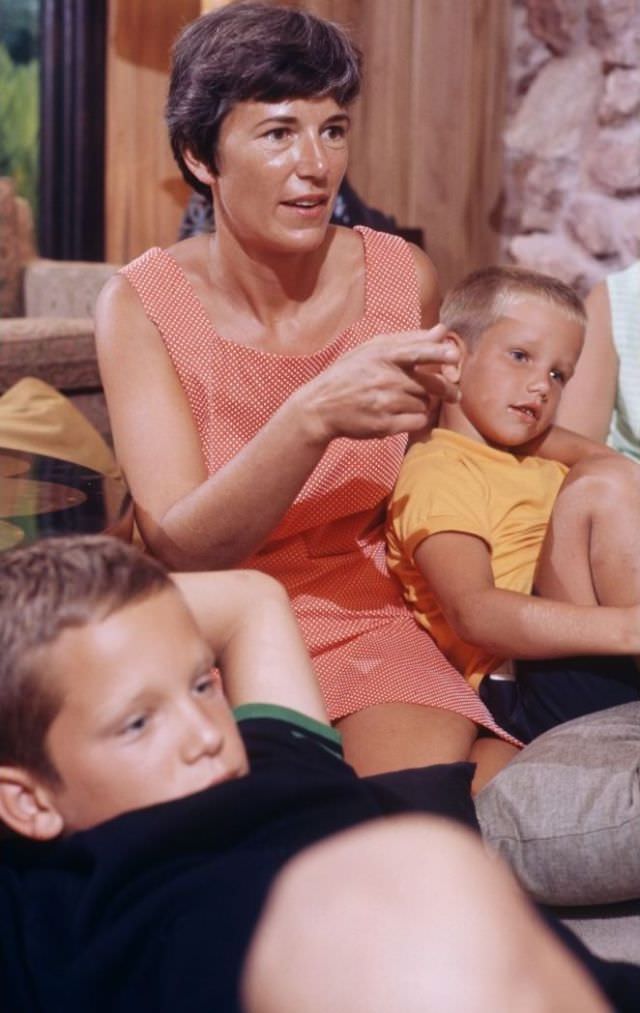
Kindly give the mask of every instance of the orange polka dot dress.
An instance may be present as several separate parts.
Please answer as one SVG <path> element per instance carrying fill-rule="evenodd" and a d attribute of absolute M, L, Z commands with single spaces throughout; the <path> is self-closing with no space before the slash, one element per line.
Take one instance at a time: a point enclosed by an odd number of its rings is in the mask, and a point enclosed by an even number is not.
<path fill-rule="evenodd" d="M 406 446 L 405 434 L 376 440 L 334 439 L 267 543 L 245 565 L 275 576 L 286 586 L 312 658 L 332 721 L 372 705 L 388 702 L 410 702 L 455 710 L 508 739 L 458 672 L 452 668 L 425 632 L 418 627 L 403 602 L 397 585 L 386 569 L 383 525 L 386 502 L 395 481 Z M 420 326 L 418 283 L 411 250 L 400 238 L 359 227 L 366 259 L 365 315 L 318 352 L 307 356 L 278 355 L 225 340 L 216 332 L 185 274 L 170 254 L 159 248 L 151 249 L 122 270 L 142 301 L 146 315 L 158 328 L 191 407 L 210 474 L 232 459 L 294 391 L 309 381 L 347 351 L 381 333 L 414 329 Z"/>

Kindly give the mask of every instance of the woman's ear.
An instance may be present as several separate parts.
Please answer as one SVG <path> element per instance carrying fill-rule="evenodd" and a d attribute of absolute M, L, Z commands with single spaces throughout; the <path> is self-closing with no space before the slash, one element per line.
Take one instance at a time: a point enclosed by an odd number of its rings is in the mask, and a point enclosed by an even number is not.
<path fill-rule="evenodd" d="M 189 149 L 184 149 L 183 156 L 185 163 L 192 174 L 202 183 L 208 186 L 213 186 L 217 178 L 212 169 L 196 158 Z"/>
<path fill-rule="evenodd" d="M 40 841 L 51 840 L 59 836 L 64 828 L 64 820 L 55 805 L 45 785 L 37 778 L 22 768 L 12 767 L 0 767 L 0 820 L 19 835 Z"/>
<path fill-rule="evenodd" d="M 459 382 L 463 365 L 467 352 L 467 345 L 457 332 L 448 330 L 442 341 L 451 344 L 456 347 L 459 353 L 459 358 L 457 362 L 453 363 L 444 363 L 441 367 L 442 374 L 449 380 L 454 383 Z"/>

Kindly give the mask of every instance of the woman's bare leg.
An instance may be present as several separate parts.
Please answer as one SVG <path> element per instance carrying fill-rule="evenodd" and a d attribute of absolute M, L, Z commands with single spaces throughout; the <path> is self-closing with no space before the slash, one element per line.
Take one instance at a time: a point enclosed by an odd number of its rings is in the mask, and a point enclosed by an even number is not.
<path fill-rule="evenodd" d="M 414 767 L 467 760 L 477 736 L 477 727 L 471 720 L 452 711 L 412 704 L 388 703 L 370 707 L 341 719 L 335 724 L 343 737 L 345 759 L 362 776 Z"/>
<path fill-rule="evenodd" d="M 587 605 L 632 605 L 640 602 L 640 466 L 619 455 L 586 459 L 571 470 L 557 498 L 538 565 L 535 584 L 537 593 L 544 597 Z"/>
<path fill-rule="evenodd" d="M 520 751 L 517 747 L 495 736 L 478 738 L 472 747 L 469 757 L 469 761 L 476 763 L 476 770 L 472 784 L 472 792 L 474 796 L 508 764 Z"/>
<path fill-rule="evenodd" d="M 342 833 L 309 849 L 292 861 L 277 879 L 256 932 L 245 967 L 243 1008 L 249 1013 L 326 1013 L 330 1011 L 365 1011 L 369 1013 L 461 1013 L 567 1013 L 604 1013 L 611 1008 L 587 973 L 541 922 L 500 860 L 489 856 L 475 836 L 451 823 L 431 817 L 406 816 L 385 819 Z"/>

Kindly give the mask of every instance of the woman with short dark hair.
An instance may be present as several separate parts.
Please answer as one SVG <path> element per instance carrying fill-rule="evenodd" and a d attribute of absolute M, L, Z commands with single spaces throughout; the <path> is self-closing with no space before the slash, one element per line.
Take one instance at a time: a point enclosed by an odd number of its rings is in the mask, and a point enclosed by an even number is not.
<path fill-rule="evenodd" d="M 98 306 L 97 344 L 117 452 L 134 496 L 138 525 L 150 550 L 177 570 L 250 566 L 278 577 L 286 586 L 312 656 L 330 715 L 344 733 L 347 757 L 362 771 L 424 764 L 469 727 L 461 714 L 497 732 L 489 713 L 411 619 L 386 568 L 382 526 L 387 498 L 397 474 L 409 434 L 428 424 L 432 396 L 455 397 L 438 366 L 453 356 L 435 329 L 439 299 L 435 271 L 427 256 L 401 239 L 366 229 L 352 230 L 329 225 L 332 206 L 347 165 L 350 104 L 359 91 L 359 56 L 343 29 L 301 10 L 241 2 L 203 16 L 187 27 L 175 46 L 167 115 L 174 153 L 188 182 L 212 196 L 216 229 L 162 250 L 155 247 L 129 265 L 105 288 Z M 432 677 L 446 686 L 441 712 L 426 706 Z"/>

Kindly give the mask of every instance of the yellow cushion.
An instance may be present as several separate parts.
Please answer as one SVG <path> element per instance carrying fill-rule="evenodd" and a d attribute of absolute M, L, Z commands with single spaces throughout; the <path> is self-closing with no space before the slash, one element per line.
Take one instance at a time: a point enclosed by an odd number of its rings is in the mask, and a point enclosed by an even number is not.
<path fill-rule="evenodd" d="M 122 477 L 114 456 L 106 442 L 80 411 L 64 395 L 43 381 L 30 376 L 19 381 L 0 396 L 0 446 L 68 460 L 114 478 Z"/>

